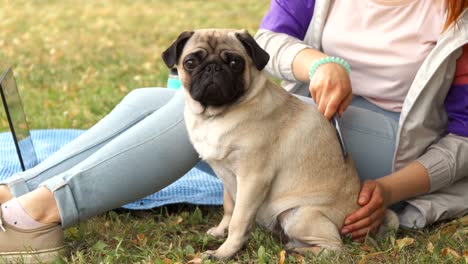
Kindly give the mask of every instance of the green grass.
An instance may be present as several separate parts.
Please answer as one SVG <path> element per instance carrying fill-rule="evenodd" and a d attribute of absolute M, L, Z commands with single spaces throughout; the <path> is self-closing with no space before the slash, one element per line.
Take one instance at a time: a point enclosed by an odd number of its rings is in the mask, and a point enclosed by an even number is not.
<path fill-rule="evenodd" d="M 268 1 L 247 0 L 187 1 L 177 0 L 165 1 L 11 1 L 0 0 L 0 66 L 13 65 L 32 129 L 55 128 L 89 128 L 113 108 L 130 90 L 140 87 L 165 85 L 168 71 L 160 57 L 161 53 L 182 30 L 215 27 L 245 28 L 254 33 L 258 27 L 262 16 L 268 8 Z M 206 206 L 175 205 L 138 212 L 119 210 L 103 214 L 66 231 L 66 239 L 70 254 L 58 263 L 190 263 L 199 263 L 199 254 L 207 249 L 214 249 L 223 242 L 205 235 L 205 231 L 220 220 L 223 210 L 218 206 Z M 370 238 L 363 244 L 357 244 L 347 241 L 345 253 L 340 256 L 303 257 L 292 254 L 285 254 L 285 263 L 466 263 L 468 252 L 468 218 L 461 221 L 442 224 L 422 230 L 401 230 L 395 235 L 381 241 Z M 280 263 L 282 254 L 281 240 L 258 227 L 253 230 L 249 244 L 228 263 Z M 4 114 L 0 111 L 0 131 L 8 130 Z M 206 259 L 205 263 L 214 263 Z"/>
<path fill-rule="evenodd" d="M 261 15 L 267 10 L 268 4 L 264 1 L 184 1 L 180 0 L 166 1 L 16 1 L 0 1 L 0 67 L 9 64 L 14 66 L 24 103 L 33 128 L 88 128 L 110 111 L 130 90 L 140 87 L 165 85 L 168 70 L 159 56 L 183 30 L 217 27 L 245 28 L 254 33 L 260 22 Z M 0 131 L 6 128 L 6 122 L 1 122 Z"/>

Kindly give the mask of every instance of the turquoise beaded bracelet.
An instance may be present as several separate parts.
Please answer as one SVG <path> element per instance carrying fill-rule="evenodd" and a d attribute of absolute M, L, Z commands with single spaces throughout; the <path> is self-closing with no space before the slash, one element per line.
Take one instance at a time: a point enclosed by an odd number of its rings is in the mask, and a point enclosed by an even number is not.
<path fill-rule="evenodd" d="M 352 71 L 351 70 L 349 63 L 343 59 L 338 57 L 325 57 L 318 60 L 313 64 L 311 66 L 309 72 L 309 78 L 312 78 L 313 75 L 317 69 L 319 67 L 324 64 L 329 63 L 335 63 L 340 65 L 343 67 L 344 67 L 348 74 Z"/>

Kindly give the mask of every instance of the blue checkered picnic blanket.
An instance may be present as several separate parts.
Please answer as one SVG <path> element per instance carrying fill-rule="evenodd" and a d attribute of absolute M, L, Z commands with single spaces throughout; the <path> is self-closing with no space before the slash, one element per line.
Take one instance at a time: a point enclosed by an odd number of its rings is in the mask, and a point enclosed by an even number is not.
<path fill-rule="evenodd" d="M 128 204 L 122 207 L 129 209 L 148 209 L 168 204 L 183 203 L 187 203 L 201 205 L 218 205 L 222 204 L 222 196 L 223 188 L 220 180 L 196 168 L 192 168 L 188 173 L 178 180 L 160 191 L 132 203 Z M 63 129 L 49 129 L 45 130 L 32 130 L 31 135 L 37 154 L 39 162 L 43 160 L 79 135 L 84 132 L 83 130 Z M 11 133 L 4 132 L 0 134 L 0 179 L 5 179 L 17 172 L 22 171 L 17 157 Z"/>

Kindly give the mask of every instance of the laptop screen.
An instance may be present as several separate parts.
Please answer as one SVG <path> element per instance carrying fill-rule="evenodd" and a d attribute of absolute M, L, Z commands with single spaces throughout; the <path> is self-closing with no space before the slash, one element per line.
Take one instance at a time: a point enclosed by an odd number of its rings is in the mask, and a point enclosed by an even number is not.
<path fill-rule="evenodd" d="M 9 68 L 0 76 L 0 88 L 2 100 L 10 128 L 22 170 L 24 170 L 32 167 L 37 164 L 37 158 L 32 140 L 29 131 L 29 129 L 26 118 L 21 100 L 11 68 Z"/>

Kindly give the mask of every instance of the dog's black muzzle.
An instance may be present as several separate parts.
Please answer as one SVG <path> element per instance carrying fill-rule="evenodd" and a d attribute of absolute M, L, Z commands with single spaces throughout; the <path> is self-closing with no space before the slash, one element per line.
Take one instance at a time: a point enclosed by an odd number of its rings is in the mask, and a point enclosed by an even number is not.
<path fill-rule="evenodd" d="M 192 80 L 190 90 L 190 94 L 193 99 L 205 106 L 220 106 L 234 103 L 243 94 L 244 88 L 242 76 L 242 72 L 233 71 L 229 66 L 222 62 L 215 62 L 211 61 L 199 66 L 192 74 Z"/>

